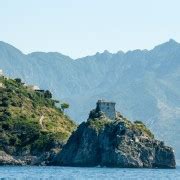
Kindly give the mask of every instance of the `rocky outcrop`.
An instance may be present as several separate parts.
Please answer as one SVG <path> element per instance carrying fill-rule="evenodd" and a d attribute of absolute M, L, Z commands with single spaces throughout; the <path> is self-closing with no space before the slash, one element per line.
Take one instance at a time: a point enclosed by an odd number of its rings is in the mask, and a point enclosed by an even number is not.
<path fill-rule="evenodd" d="M 105 117 L 103 113 L 94 110 L 90 112 L 90 116 L 87 122 L 83 122 L 78 128 L 71 136 L 67 143 L 59 154 L 54 159 L 53 165 L 72 166 L 102 166 L 111 167 L 134 168 L 175 168 L 175 158 L 174 153 L 172 148 L 167 146 L 161 141 L 154 139 L 154 135 L 146 127 L 142 122 L 138 121 L 133 123 L 128 120 L 119 114 L 117 114 L 116 120 L 111 120 Z"/>
<path fill-rule="evenodd" d="M 44 166 L 50 164 L 56 154 L 55 152 L 50 152 L 42 153 L 42 155 L 36 156 L 29 155 L 21 156 L 14 156 L 10 155 L 3 151 L 0 151 L 0 163 L 1 167 L 3 165 L 16 165 L 20 166 L 27 165 L 37 165 Z"/>
<path fill-rule="evenodd" d="M 9 155 L 3 151 L 0 151 L 0 165 L 21 165 L 24 163 L 20 160 L 17 160 L 10 155 Z"/>

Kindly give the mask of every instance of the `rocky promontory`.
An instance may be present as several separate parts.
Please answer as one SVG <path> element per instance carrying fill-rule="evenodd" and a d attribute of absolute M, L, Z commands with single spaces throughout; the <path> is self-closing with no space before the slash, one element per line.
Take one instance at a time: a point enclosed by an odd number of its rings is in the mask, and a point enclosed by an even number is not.
<path fill-rule="evenodd" d="M 92 110 L 87 121 L 80 124 L 76 131 L 71 135 L 67 143 L 63 148 L 61 152 L 56 156 L 54 160 L 53 165 L 69 166 L 77 166 L 90 167 L 94 166 L 111 167 L 134 168 L 175 168 L 176 165 L 174 152 L 172 148 L 164 144 L 164 142 L 155 139 L 151 131 L 140 121 L 132 122 L 125 118 L 119 113 L 115 111 L 115 103 L 111 103 L 103 101 L 98 101 L 96 109 Z"/>

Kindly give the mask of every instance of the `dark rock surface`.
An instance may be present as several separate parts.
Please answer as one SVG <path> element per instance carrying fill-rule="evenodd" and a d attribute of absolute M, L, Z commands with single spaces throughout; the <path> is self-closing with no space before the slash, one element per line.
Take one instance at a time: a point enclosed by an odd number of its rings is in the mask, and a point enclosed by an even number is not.
<path fill-rule="evenodd" d="M 59 154 L 54 159 L 53 165 L 72 166 L 101 166 L 111 167 L 134 168 L 175 168 L 176 165 L 175 160 L 174 152 L 172 148 L 167 146 L 161 141 L 154 139 L 154 136 L 146 126 L 139 121 L 133 123 L 128 120 L 119 114 L 117 114 L 117 118 L 113 121 L 105 117 L 102 112 L 98 112 L 94 111 L 91 111 L 89 119 L 85 122 L 79 125 L 78 129 L 73 133 L 67 143 Z"/>

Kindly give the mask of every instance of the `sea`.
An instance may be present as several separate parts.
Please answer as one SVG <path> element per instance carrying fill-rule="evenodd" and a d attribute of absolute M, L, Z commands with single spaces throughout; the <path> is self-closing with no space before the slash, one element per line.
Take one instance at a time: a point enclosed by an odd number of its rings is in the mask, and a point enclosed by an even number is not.
<path fill-rule="evenodd" d="M 178 161 L 176 169 L 140 169 L 112 168 L 100 168 L 102 167 L 87 168 L 81 167 L 83 168 L 75 167 L 67 167 L 39 166 L 4 166 L 0 166 L 0 180 L 62 180 L 98 180 L 142 180 L 140 179 L 149 180 L 180 180 L 180 161 Z"/>

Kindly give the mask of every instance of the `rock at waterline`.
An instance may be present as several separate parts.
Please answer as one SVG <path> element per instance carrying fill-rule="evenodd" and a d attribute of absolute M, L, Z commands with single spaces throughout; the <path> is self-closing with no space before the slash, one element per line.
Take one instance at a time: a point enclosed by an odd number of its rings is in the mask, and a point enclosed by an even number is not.
<path fill-rule="evenodd" d="M 112 113 L 108 114 L 109 113 L 103 105 L 101 110 L 97 104 L 97 108 L 91 111 L 88 120 L 79 125 L 78 129 L 73 133 L 67 143 L 62 150 L 56 157 L 53 164 L 55 165 L 70 166 L 101 166 L 112 167 L 135 168 L 175 168 L 176 165 L 175 160 L 174 152 L 172 148 L 167 146 L 161 141 L 156 140 L 151 132 L 142 122 L 138 121 L 133 123 L 125 118 L 119 113 L 116 112 L 116 116 L 113 120 L 109 118 Z M 108 106 L 112 106 L 111 102 Z"/>

